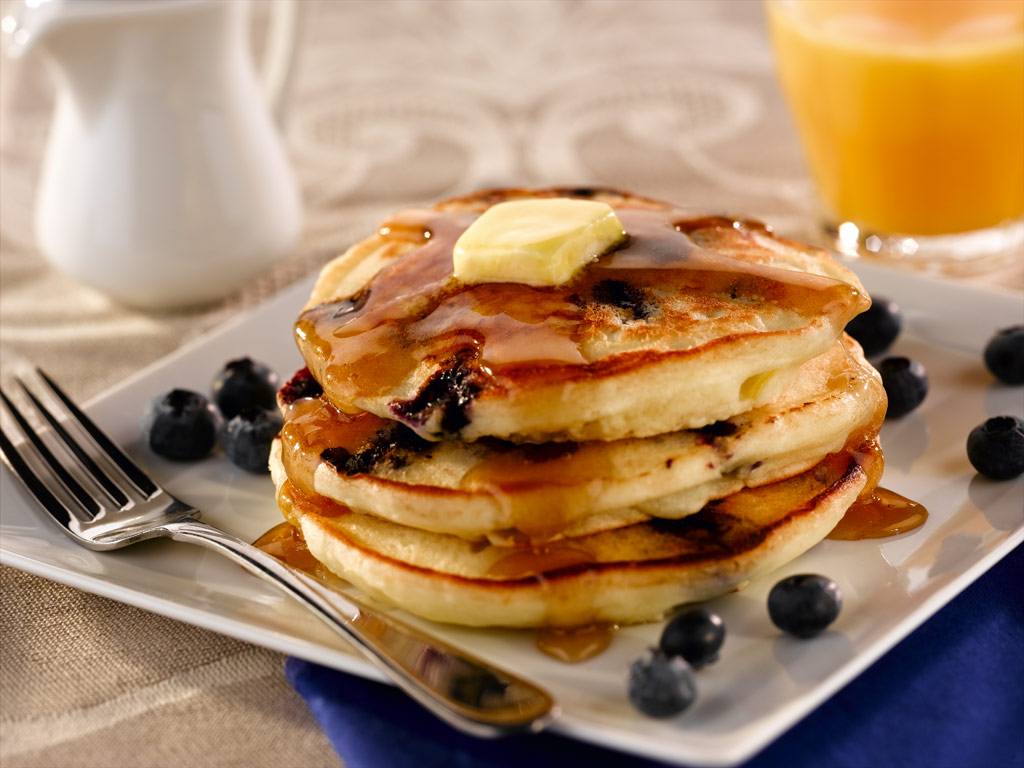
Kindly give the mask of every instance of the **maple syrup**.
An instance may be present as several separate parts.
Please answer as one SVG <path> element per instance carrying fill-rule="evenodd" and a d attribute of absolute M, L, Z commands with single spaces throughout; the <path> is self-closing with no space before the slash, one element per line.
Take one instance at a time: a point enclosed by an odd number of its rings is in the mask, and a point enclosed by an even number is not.
<path fill-rule="evenodd" d="M 496 444 L 492 441 L 494 449 L 488 454 L 488 458 L 473 466 L 463 478 L 462 485 L 467 488 L 499 488 L 507 493 L 547 485 L 573 486 L 597 477 L 611 478 L 620 474 L 619 468 L 602 444 L 568 442 L 533 444 Z"/>
<path fill-rule="evenodd" d="M 488 577 L 504 581 L 511 581 L 534 577 L 541 577 L 547 573 L 594 562 L 596 558 L 589 552 L 576 546 L 560 542 L 547 546 L 516 549 L 492 563 L 486 572 Z"/>
<path fill-rule="evenodd" d="M 313 573 L 319 564 L 310 552 L 300 530 L 291 523 L 285 521 L 268 530 L 255 541 L 253 545 L 291 566 L 303 571 Z"/>
<path fill-rule="evenodd" d="M 864 492 L 851 506 L 827 538 L 838 540 L 854 540 L 889 537 L 915 529 L 924 523 L 928 516 L 928 510 L 919 503 L 879 486 L 884 468 L 884 457 L 877 436 L 880 420 L 876 417 L 866 428 L 873 436 L 859 443 L 856 436 L 851 438 L 847 445 L 867 476 Z M 863 439 L 863 431 L 859 434 Z"/>
<path fill-rule="evenodd" d="M 343 413 L 327 400 L 320 397 L 311 398 L 307 397 L 298 399 L 286 406 L 284 417 L 285 423 L 280 434 L 282 443 L 282 461 L 288 477 L 294 484 L 307 493 L 314 493 L 313 478 L 316 467 L 325 451 L 343 452 L 355 456 L 380 432 L 389 428 L 389 422 L 368 412 L 352 414 Z M 344 466 L 336 468 L 344 471 Z"/>
<path fill-rule="evenodd" d="M 336 586 L 344 582 L 315 558 L 309 550 L 298 522 L 299 514 L 313 514 L 329 518 L 351 513 L 348 508 L 324 497 L 302 491 L 289 481 L 285 481 L 277 493 L 278 505 L 286 521 L 271 528 L 254 541 L 253 545 L 291 566 L 310 574 L 326 584 Z"/>
<path fill-rule="evenodd" d="M 253 545 L 293 567 L 318 577 L 322 576 L 326 569 L 310 552 L 298 524 L 298 511 L 308 514 L 312 513 L 326 517 L 337 517 L 350 512 L 347 508 L 326 498 L 305 492 L 296 487 L 291 481 L 286 481 L 279 489 L 277 495 L 278 505 L 286 520 L 271 528 L 254 541 Z"/>
<path fill-rule="evenodd" d="M 574 627 L 543 627 L 536 631 L 535 644 L 538 649 L 550 657 L 565 663 L 578 663 L 597 656 L 608 648 L 612 640 L 616 625 L 608 623 L 593 623 Z"/>
<path fill-rule="evenodd" d="M 876 487 L 872 493 L 856 501 L 849 509 L 834 529 L 828 534 L 827 538 L 841 540 L 856 540 L 894 536 L 914 529 L 922 525 L 928 517 L 928 510 L 921 504 L 882 487 Z"/>
<path fill-rule="evenodd" d="M 578 518 L 577 510 L 591 507 L 591 496 L 599 490 L 588 483 L 595 478 L 615 478 L 622 472 L 602 446 L 583 443 L 514 444 L 488 439 L 486 456 L 468 469 L 459 480 L 458 490 L 490 494 L 498 499 L 516 521 L 518 531 L 526 540 L 545 541 L 555 537 Z M 411 454 L 430 451 L 430 445 L 405 426 L 369 413 L 345 414 L 324 398 L 298 398 L 286 406 L 285 423 L 281 432 L 282 460 L 286 472 L 293 485 L 307 493 L 314 494 L 314 475 L 318 465 L 325 460 L 344 476 L 372 472 L 388 460 L 394 466 L 408 461 Z"/>
<path fill-rule="evenodd" d="M 325 497 L 302 490 L 291 481 L 287 481 L 279 488 L 277 496 L 278 505 L 288 522 L 297 526 L 298 512 L 310 513 L 329 518 L 349 514 L 350 510 L 345 506 Z"/>

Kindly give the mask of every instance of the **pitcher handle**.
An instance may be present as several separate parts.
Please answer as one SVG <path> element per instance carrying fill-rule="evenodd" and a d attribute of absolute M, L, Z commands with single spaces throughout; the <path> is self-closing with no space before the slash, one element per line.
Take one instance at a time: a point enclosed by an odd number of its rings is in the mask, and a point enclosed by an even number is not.
<path fill-rule="evenodd" d="M 297 52 L 301 21 L 300 1 L 296 0 L 270 0 L 269 21 L 261 72 L 261 83 L 268 108 L 275 122 L 280 128 L 283 124 Z"/>

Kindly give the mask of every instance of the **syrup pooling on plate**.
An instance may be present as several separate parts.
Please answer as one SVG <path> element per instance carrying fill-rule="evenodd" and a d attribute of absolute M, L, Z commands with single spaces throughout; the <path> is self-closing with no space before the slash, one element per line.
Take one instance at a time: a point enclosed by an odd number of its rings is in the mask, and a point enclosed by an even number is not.
<path fill-rule="evenodd" d="M 861 496 L 847 511 L 842 519 L 827 537 L 831 539 L 846 540 L 855 540 L 890 537 L 913 530 L 923 525 L 928 516 L 928 511 L 923 505 L 885 488 L 877 487 L 869 494 Z"/>
<path fill-rule="evenodd" d="M 643 322 L 665 309 L 667 297 L 688 296 L 700 323 L 713 323 L 738 304 L 767 305 L 808 315 L 829 315 L 838 306 L 847 308 L 831 321 L 843 325 L 858 308 L 857 289 L 837 279 L 753 263 L 709 251 L 694 242 L 702 229 L 727 227 L 732 238 L 752 240 L 762 231 L 755 225 L 714 218 L 693 219 L 680 210 L 616 210 L 629 236 L 622 246 L 600 258 L 565 285 L 539 288 L 515 283 L 464 285 L 453 277 L 452 247 L 474 215 L 420 210 L 400 214 L 381 229 L 381 236 L 417 244 L 381 269 L 356 296 L 310 309 L 300 315 L 295 331 L 301 347 L 311 346 L 323 363 L 318 374 L 335 404 L 348 411 L 361 398 L 391 394 L 425 361 L 449 373 L 466 404 L 482 389 L 514 393 L 519 381 L 571 381 L 616 363 L 616 359 L 593 359 L 580 340 L 597 335 L 585 333 L 612 309 L 625 327 Z M 418 408 L 392 403 L 395 415 L 415 424 Z M 456 432 L 466 415 L 457 413 L 444 431 Z"/>
<path fill-rule="evenodd" d="M 310 573 L 314 572 L 319 564 L 309 551 L 299 529 L 289 522 L 283 522 L 272 528 L 259 537 L 252 545 L 296 568 Z"/>
<path fill-rule="evenodd" d="M 884 469 L 884 456 L 877 436 L 884 418 L 884 412 L 880 418 L 877 414 L 870 424 L 852 435 L 847 444 L 847 450 L 853 447 L 854 455 L 861 460 L 869 479 L 862 493 L 826 538 L 837 540 L 858 540 L 872 538 L 883 538 L 914 530 L 923 524 L 928 516 L 928 511 L 923 505 L 879 485 Z M 856 386 L 856 382 L 845 383 L 841 386 Z"/>
<path fill-rule="evenodd" d="M 302 532 L 298 524 L 297 509 L 307 513 L 313 510 L 326 517 L 336 517 L 350 512 L 345 508 L 328 500 L 303 493 L 286 481 L 278 492 L 278 504 L 287 520 L 271 528 L 254 541 L 253 545 L 282 561 L 286 564 L 313 576 L 329 586 L 336 588 L 344 582 L 315 558 L 309 550 Z"/>
<path fill-rule="evenodd" d="M 913 530 L 922 525 L 928 517 L 928 511 L 923 505 L 885 488 L 879 486 L 884 467 L 884 456 L 877 436 L 884 420 L 884 412 L 875 415 L 869 424 L 854 433 L 848 441 L 847 448 L 861 444 L 855 451 L 869 460 L 864 462 L 869 477 L 865 490 L 827 537 L 836 540 L 858 540 L 870 538 L 884 538 Z M 849 353 L 844 344 L 844 350 L 857 372 L 853 377 L 847 373 L 833 377 L 828 382 L 829 390 L 849 389 L 859 396 L 863 396 L 864 389 L 872 384 L 874 378 Z M 867 435 L 876 435 L 868 440 Z"/>
<path fill-rule="evenodd" d="M 549 627 L 541 628 L 536 631 L 535 642 L 536 647 L 547 655 L 565 663 L 580 663 L 601 654 L 611 643 L 616 626 L 612 624 L 602 622 L 574 627 Z"/>

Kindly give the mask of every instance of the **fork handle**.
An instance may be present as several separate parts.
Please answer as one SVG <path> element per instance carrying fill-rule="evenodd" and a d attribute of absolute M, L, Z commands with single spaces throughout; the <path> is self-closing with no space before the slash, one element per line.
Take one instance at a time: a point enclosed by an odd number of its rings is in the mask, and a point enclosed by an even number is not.
<path fill-rule="evenodd" d="M 478 736 L 493 737 L 524 730 L 539 731 L 555 716 L 553 700 L 544 690 L 453 647 L 387 615 L 373 612 L 349 596 L 331 589 L 304 573 L 288 566 L 269 554 L 201 520 L 185 519 L 161 525 L 171 539 L 202 545 L 226 556 L 261 578 L 277 586 L 310 609 L 327 624 L 347 639 L 394 683 L 433 713 L 457 728 Z"/>

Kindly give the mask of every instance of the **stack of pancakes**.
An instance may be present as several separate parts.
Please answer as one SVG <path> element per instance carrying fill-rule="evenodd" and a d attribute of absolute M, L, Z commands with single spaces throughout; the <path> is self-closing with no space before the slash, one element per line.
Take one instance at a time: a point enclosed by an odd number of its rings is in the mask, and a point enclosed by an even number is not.
<path fill-rule="evenodd" d="M 270 457 L 279 505 L 318 562 L 367 593 L 429 619 L 478 626 L 561 626 L 654 620 L 676 605 L 717 596 L 796 557 L 825 537 L 859 496 L 871 493 L 882 470 L 877 438 L 887 401 L 877 375 L 842 328 L 870 302 L 855 276 L 822 251 L 775 237 L 760 223 L 688 213 L 664 203 L 610 190 L 494 190 L 399 214 L 325 267 L 294 329 L 306 366 L 279 393 L 286 423 Z M 611 204 L 628 234 L 627 242 L 586 267 L 565 285 L 463 284 L 452 275 L 453 243 L 481 212 L 497 202 L 530 197 L 583 197 Z"/>

